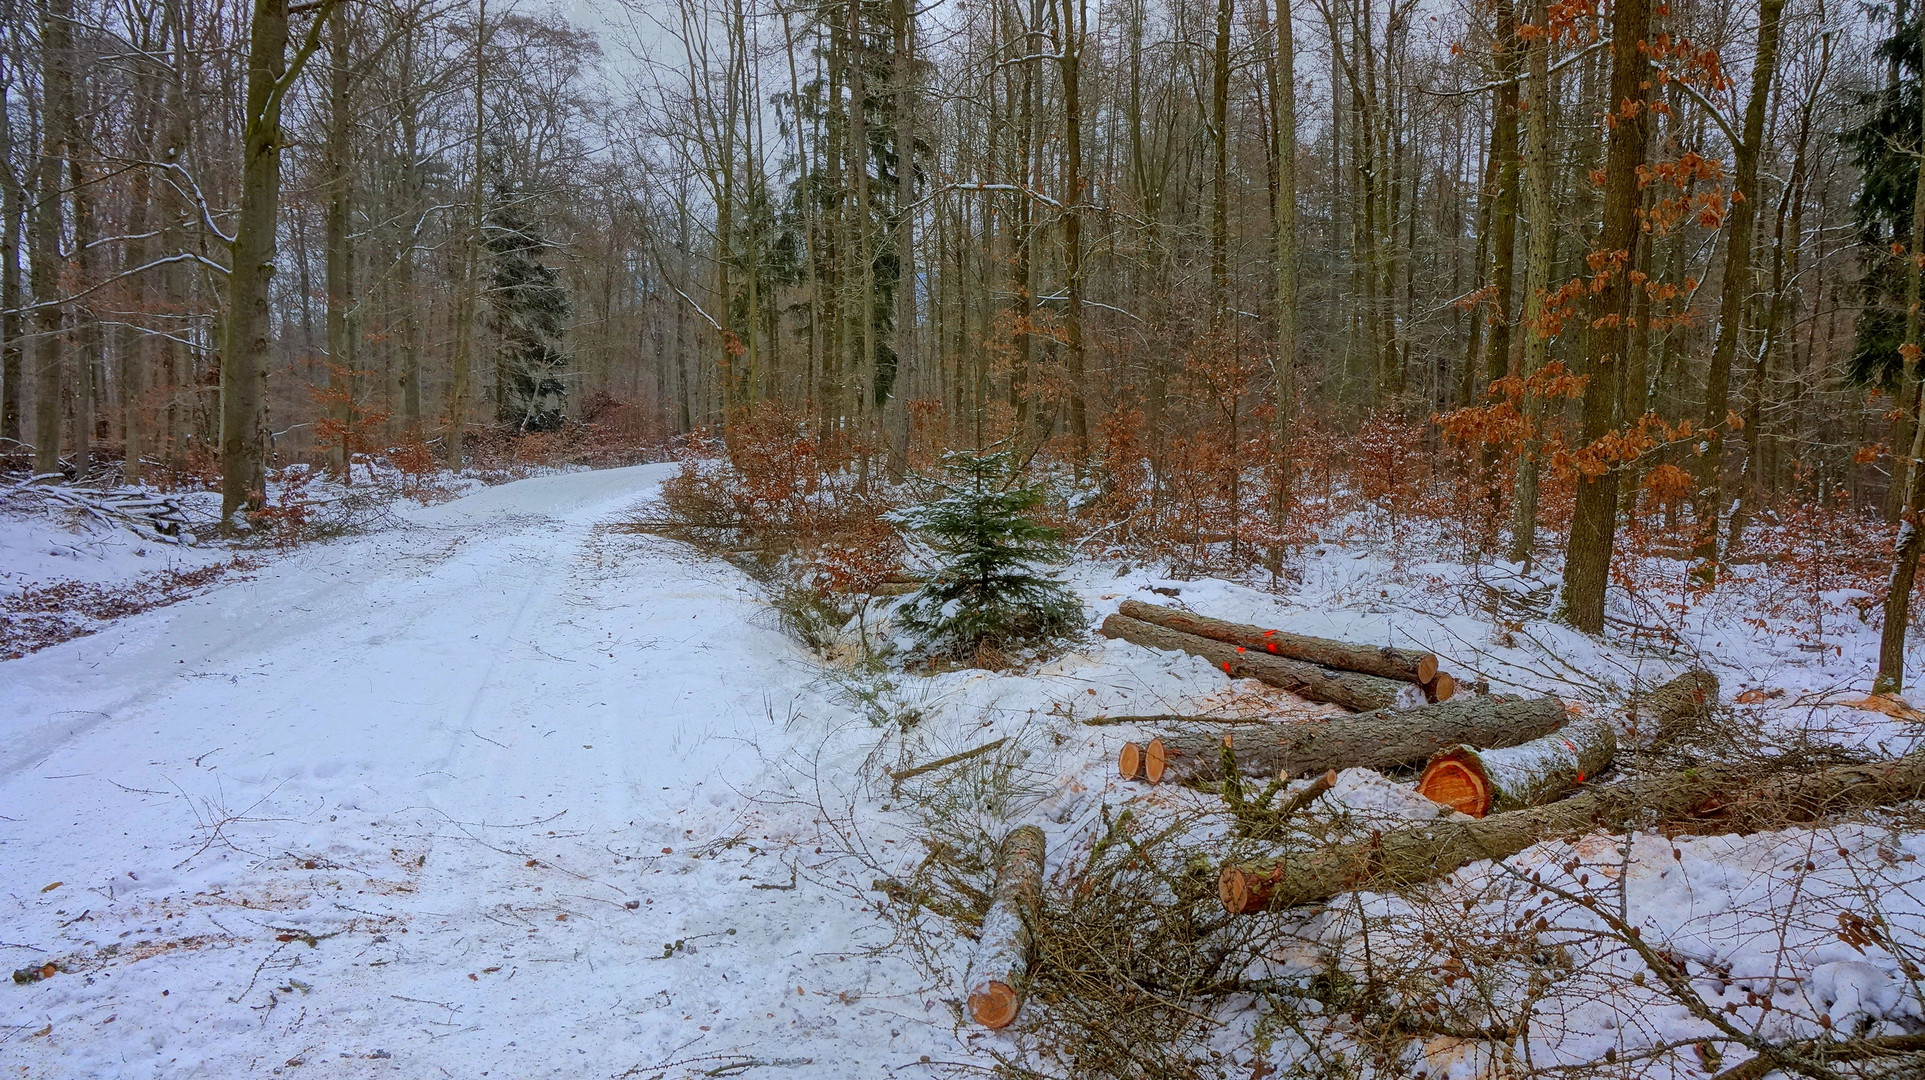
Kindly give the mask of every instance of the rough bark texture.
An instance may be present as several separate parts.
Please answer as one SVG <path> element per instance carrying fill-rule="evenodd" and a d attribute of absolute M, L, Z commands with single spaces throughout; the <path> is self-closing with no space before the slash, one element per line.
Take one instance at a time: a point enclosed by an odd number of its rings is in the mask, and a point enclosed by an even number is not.
<path fill-rule="evenodd" d="M 976 1022 L 995 1029 L 1006 1027 L 1019 1013 L 1027 980 L 1031 941 L 1031 927 L 1039 914 L 1045 845 L 1044 833 L 1035 826 L 1020 826 L 1005 837 L 999 853 L 998 873 L 991 906 L 985 916 L 978 950 L 971 965 L 968 1000 L 971 1016 Z"/>
<path fill-rule="evenodd" d="M 1755 765 L 1718 763 L 1599 788 L 1549 805 L 1495 814 L 1480 820 L 1435 822 L 1350 844 L 1334 845 L 1274 860 L 1224 865 L 1219 876 L 1220 898 L 1233 915 L 1290 908 L 1358 889 L 1389 889 L 1439 878 L 1475 861 L 1507 858 L 1536 843 L 1596 831 L 1617 833 L 1639 828 L 1705 835 L 1748 832 L 1925 797 L 1925 751 L 1891 761 L 1822 769 L 1763 772 Z"/>
<path fill-rule="evenodd" d="M 1493 747 L 1511 746 L 1543 736 L 1563 724 L 1567 715 L 1561 702 L 1551 697 L 1514 700 L 1480 697 L 1407 709 L 1388 709 L 1330 720 L 1241 728 L 1229 735 L 1211 732 L 1161 735 L 1142 751 L 1144 777 L 1152 782 L 1221 780 L 1221 749 L 1227 736 L 1241 772 L 1250 775 L 1298 774 L 1334 768 L 1386 768 L 1422 761 L 1446 748 L 1465 743 Z M 1118 765 L 1128 762 L 1127 748 Z"/>
<path fill-rule="evenodd" d="M 34 190 L 29 212 L 30 278 L 36 332 L 33 410 L 34 473 L 41 476 L 60 474 L 61 419 L 64 391 L 64 310 L 61 299 L 59 243 L 62 231 L 62 185 L 71 125 L 70 2 L 55 0 L 42 8 L 43 106 L 41 154 L 34 170 Z"/>
<path fill-rule="evenodd" d="M 1590 359 L 1580 412 L 1580 452 L 1588 454 L 1617 429 L 1620 418 L 1616 409 L 1631 306 L 1630 261 L 1642 222 L 1639 216 L 1642 200 L 1640 173 L 1647 161 L 1653 113 L 1645 104 L 1654 84 L 1646 51 L 1653 6 L 1650 0 L 1617 0 L 1612 9 L 1609 135 L 1603 186 L 1603 222 L 1590 264 L 1600 268 L 1593 283 L 1588 335 Z M 1617 524 L 1619 473 L 1609 460 L 1591 458 L 1577 483 L 1567 547 L 1562 603 L 1564 614 L 1575 628 L 1594 635 L 1603 631 L 1606 592 Z"/>
<path fill-rule="evenodd" d="M 1697 511 L 1704 530 L 1695 555 L 1704 562 L 1716 562 L 1719 550 L 1719 519 L 1724 509 L 1723 453 L 1731 371 L 1745 327 L 1746 308 L 1756 285 L 1752 255 L 1758 193 L 1759 152 L 1762 145 L 1767 106 L 1776 69 L 1779 24 L 1787 0 L 1759 0 L 1760 20 L 1750 93 L 1739 139 L 1733 147 L 1735 171 L 1726 230 L 1728 238 L 1722 277 L 1718 331 L 1707 372 L 1703 414 L 1704 448 L 1697 457 L 1698 485 Z"/>
<path fill-rule="evenodd" d="M 1287 690 L 1307 700 L 1337 704 L 1356 711 L 1415 706 L 1424 702 L 1424 692 L 1411 684 L 1360 673 L 1333 670 L 1313 664 L 1248 651 L 1245 647 L 1228 644 L 1118 615 L 1107 618 L 1099 631 L 1105 636 L 1156 649 L 1187 652 L 1203 658 L 1233 678 L 1253 678 Z"/>
<path fill-rule="evenodd" d="M 1719 684 L 1715 675 L 1702 669 L 1689 671 L 1649 691 L 1633 696 L 1626 711 L 1626 729 L 1635 738 L 1642 738 L 1651 746 L 1661 745 L 1685 733 L 1691 726 L 1707 717 L 1719 699 Z"/>
<path fill-rule="evenodd" d="M 1479 819 L 1491 813 L 1544 804 L 1562 797 L 1609 767 L 1618 747 L 1612 727 L 1602 720 L 1585 720 L 1572 723 L 1549 735 L 1510 747 L 1483 749 L 1463 744 L 1445 750 L 1431 759 L 1418 784 L 1419 794 Z"/>
<path fill-rule="evenodd" d="M 1437 674 L 1437 658 L 1432 654 L 1416 650 L 1371 646 L 1224 621 L 1154 604 L 1125 600 L 1119 607 L 1120 615 L 1170 629 L 1309 663 L 1420 684 L 1432 683 Z"/>

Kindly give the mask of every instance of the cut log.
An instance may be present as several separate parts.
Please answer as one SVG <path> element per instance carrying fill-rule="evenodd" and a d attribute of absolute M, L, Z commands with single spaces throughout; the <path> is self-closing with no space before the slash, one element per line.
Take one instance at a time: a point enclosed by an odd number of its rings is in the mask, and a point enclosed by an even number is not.
<path fill-rule="evenodd" d="M 1228 737 L 1241 773 L 1256 776 L 1356 767 L 1383 768 L 1422 762 L 1445 748 L 1464 743 L 1494 747 L 1517 745 L 1552 732 L 1565 722 L 1566 710 L 1556 698 L 1509 699 L 1477 697 L 1408 709 L 1387 709 L 1324 721 L 1273 725 L 1237 731 Z M 1227 736 L 1209 733 L 1166 734 L 1151 740 L 1141 755 L 1144 779 L 1152 783 L 1221 780 L 1221 749 Z"/>
<path fill-rule="evenodd" d="M 1417 650 L 1371 646 L 1224 621 L 1164 606 L 1125 599 L 1118 611 L 1125 617 L 1273 655 L 1342 670 L 1374 675 L 1422 685 L 1434 681 L 1439 667 L 1435 655 Z"/>
<path fill-rule="evenodd" d="M 1127 741 L 1121 748 L 1118 761 L 1119 773 L 1123 779 L 1132 780 L 1142 778 L 1144 759 L 1142 748 L 1133 741 Z"/>
<path fill-rule="evenodd" d="M 997 1030 L 1011 1024 L 1020 1010 L 1028 977 L 1032 938 L 1031 929 L 1039 915 L 1044 859 L 1045 836 L 1037 826 L 1021 826 L 1011 831 L 1002 841 L 992 902 L 984 918 L 977 952 L 971 970 L 967 1004 L 974 1021 Z"/>
<path fill-rule="evenodd" d="M 1373 836 L 1370 840 L 1323 847 L 1279 859 L 1227 864 L 1219 872 L 1219 898 L 1232 915 L 1291 908 L 1359 889 L 1393 889 L 1441 877 L 1477 860 L 1503 860 L 1541 841 L 1595 832 L 1622 833 L 1636 829 L 1708 835 L 1749 832 L 1815 820 L 1855 810 L 1925 797 L 1925 750 L 1892 761 L 1809 770 L 1764 771 L 1753 765 L 1716 763 L 1595 788 L 1555 803 L 1491 815 L 1483 819 L 1434 822 Z"/>
<path fill-rule="evenodd" d="M 1355 711 L 1412 706 L 1424 703 L 1423 690 L 1409 683 L 1356 672 L 1335 670 L 1310 663 L 1250 651 L 1245 647 L 1230 644 L 1119 615 L 1111 615 L 1100 627 L 1102 635 L 1161 650 L 1186 652 L 1203 658 L 1233 678 L 1253 678 L 1286 690 L 1306 700 L 1336 704 Z"/>
<path fill-rule="evenodd" d="M 1436 672 L 1434 679 L 1422 685 L 1427 699 L 1430 703 L 1438 703 L 1451 700 L 1455 695 L 1457 687 L 1456 680 L 1448 672 Z"/>
<path fill-rule="evenodd" d="M 1546 803 L 1562 797 L 1606 769 L 1616 754 L 1617 742 L 1610 724 L 1597 720 L 1583 720 L 1568 724 L 1547 736 L 1506 748 L 1480 749 L 1462 744 L 1442 751 L 1430 760 L 1418 785 L 1418 792 L 1428 798 L 1474 817 Z"/>
<path fill-rule="evenodd" d="M 1658 746 L 1675 739 L 1706 718 L 1719 700 L 1720 687 L 1716 676 L 1705 670 L 1695 668 L 1651 690 L 1633 696 L 1626 713 L 1627 728 L 1652 746 Z"/>

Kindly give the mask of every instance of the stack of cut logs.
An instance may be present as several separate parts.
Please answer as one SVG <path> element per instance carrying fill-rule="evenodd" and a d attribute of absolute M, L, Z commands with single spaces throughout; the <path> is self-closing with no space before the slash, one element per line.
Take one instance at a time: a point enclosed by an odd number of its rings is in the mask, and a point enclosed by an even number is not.
<path fill-rule="evenodd" d="M 1620 730 L 1647 747 L 1669 741 L 1703 718 L 1718 699 L 1718 680 L 1707 671 L 1693 670 L 1633 698 L 1617 722 L 1577 717 L 1558 698 L 1453 697 L 1454 685 L 1429 653 L 1370 647 L 1215 620 L 1130 600 L 1101 627 L 1106 636 L 1204 657 L 1233 677 L 1254 677 L 1313 701 L 1341 704 L 1356 714 L 1288 725 L 1175 715 L 1126 719 L 1198 728 L 1237 724 L 1230 735 L 1187 729 L 1123 747 L 1118 766 L 1125 779 L 1199 783 L 1220 780 L 1227 764 L 1246 775 L 1290 777 L 1322 774 L 1292 806 L 1328 790 L 1335 769 L 1424 766 L 1417 792 L 1464 813 L 1375 833 L 1363 840 L 1228 862 L 1219 868 L 1219 898 L 1229 914 L 1242 915 L 1302 906 L 1353 890 L 1397 888 L 1440 877 L 1476 860 L 1508 858 L 1542 840 L 1594 831 L 1649 829 L 1739 832 L 1816 820 L 1851 810 L 1925 798 L 1925 750 L 1886 762 L 1773 772 L 1720 763 L 1594 785 L 1587 782 L 1612 764 Z M 1021 1007 L 1040 904 L 1044 837 L 1034 826 L 1011 831 L 999 851 L 997 882 L 968 987 L 972 1018 L 990 1027 L 1005 1027 Z"/>
<path fill-rule="evenodd" d="M 1143 645 L 1204 655 L 1233 676 L 1251 676 L 1309 698 L 1359 710 L 1356 714 L 1322 722 L 1250 725 L 1230 734 L 1196 731 L 1159 734 L 1143 745 L 1126 742 L 1119 755 L 1119 770 L 1124 779 L 1191 783 L 1220 780 L 1225 760 L 1234 760 L 1240 775 L 1296 776 L 1354 767 L 1381 769 L 1427 763 L 1417 789 L 1424 796 L 1474 817 L 1551 802 L 1570 793 L 1610 765 L 1618 748 L 1613 725 L 1597 719 L 1571 719 L 1558 698 L 1453 697 L 1454 684 L 1428 652 L 1364 646 L 1212 619 L 1129 600 L 1103 626 L 1103 633 Z M 1717 695 L 1715 678 L 1697 670 L 1640 699 L 1653 738 L 1663 738 Z M 1425 688 L 1426 704 L 1408 692 L 1419 685 Z M 1251 646 L 1263 647 L 1266 653 L 1245 660 Z"/>

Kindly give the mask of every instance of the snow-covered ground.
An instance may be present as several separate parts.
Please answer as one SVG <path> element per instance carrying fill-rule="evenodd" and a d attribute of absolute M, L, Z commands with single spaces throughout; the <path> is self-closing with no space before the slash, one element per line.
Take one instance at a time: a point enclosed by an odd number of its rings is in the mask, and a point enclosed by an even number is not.
<path fill-rule="evenodd" d="M 1127 785 L 1115 777 L 1116 748 L 1147 728 L 1082 725 L 1090 716 L 1255 709 L 1312 717 L 1332 710 L 1221 676 L 1203 662 L 1097 638 L 1024 673 L 830 673 L 779 627 L 758 586 L 727 564 L 619 525 L 642 517 L 669 465 L 531 478 L 415 510 L 380 532 L 296 547 L 201 595 L 0 666 L 0 955 L 13 970 L 55 963 L 58 973 L 2 992 L 0 1068 L 29 1077 L 444 1076 L 928 1076 L 988 1066 L 1023 1042 L 959 1023 L 964 940 L 904 942 L 878 879 L 908 879 L 923 856 L 915 798 L 944 804 L 993 836 L 1018 820 L 1044 826 L 1055 873 L 1092 839 L 1105 805 L 1209 803 L 1207 795 Z M 1527 616 L 1550 579 L 1399 559 L 1361 544 L 1306 550 L 1299 585 L 1275 594 L 1215 580 L 1166 581 L 1155 569 L 1087 559 L 1070 572 L 1095 624 L 1125 596 L 1351 640 L 1434 648 L 1464 682 L 1555 693 L 1596 706 L 1677 672 L 1692 656 L 1615 648 Z M 1915 947 L 1921 934 L 1917 840 L 1867 830 L 1681 841 L 1642 836 L 1618 861 L 1629 914 L 1726 979 L 1708 1001 L 1748 1007 L 1749 975 L 1800 989 L 1811 1011 L 1891 1025 L 1916 1021 L 1890 954 L 1804 932 L 1789 955 L 1772 932 L 1786 903 L 1851 903 L 1871 862 L 1901 900 L 1890 925 Z M 1917 741 L 1916 723 L 1850 706 L 1871 637 L 1849 626 L 1807 652 L 1712 604 L 1673 619 L 1672 631 L 1711 661 L 1730 695 L 1751 687 L 1787 691 L 1745 707 L 1764 726 L 1902 753 Z M 1573 1015 L 1555 1053 L 1585 1057 L 1644 1038 L 1697 1037 L 1676 1005 L 1630 1000 Z M 972 800 L 946 771 L 893 787 L 886 773 L 999 739 L 1014 773 L 1004 797 Z M 1356 815 L 1435 816 L 1408 787 L 1353 769 L 1328 801 Z M 1247 1014 L 1212 1040 L 1242 1075 L 1252 1070 Z M 1458 875 L 1493 919 L 1509 917 L 1488 865 Z M 1307 934 L 1340 950 L 1345 928 L 1324 919 Z M 1437 1049 L 1467 1076 L 1482 1051 Z M 1547 845 L 1518 857 L 1528 867 L 1562 858 Z"/>
<path fill-rule="evenodd" d="M 758 1059 L 795 1076 L 873 1075 L 955 1049 L 951 1020 L 905 964 L 864 953 L 888 936 L 859 899 L 824 887 L 794 864 L 814 858 L 817 813 L 756 800 L 798 756 L 813 756 L 845 713 L 812 691 L 813 673 L 738 572 L 660 540 L 606 531 L 666 473 L 662 465 L 525 480 L 410 514 L 404 528 L 299 549 L 243 580 L 0 667 L 0 951 L 13 969 L 58 961 L 61 974 L 6 990 L 0 1061 L 22 1076 L 517 1076 L 680 1075 Z"/>

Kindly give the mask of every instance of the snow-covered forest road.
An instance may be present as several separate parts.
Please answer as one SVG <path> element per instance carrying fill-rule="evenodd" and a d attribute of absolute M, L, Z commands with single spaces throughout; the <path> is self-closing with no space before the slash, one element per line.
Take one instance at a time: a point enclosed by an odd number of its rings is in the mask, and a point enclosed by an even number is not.
<path fill-rule="evenodd" d="M 0 950 L 9 970 L 58 961 L 61 973 L 6 994 L 0 1060 L 9 1075 L 61 1077 L 758 1075 L 779 1077 L 918 1075 L 957 1047 L 950 1013 L 906 964 L 865 954 L 890 932 L 854 891 L 835 889 L 796 860 L 819 863 L 816 806 L 777 795 L 853 774 L 860 745 L 819 756 L 850 715 L 816 693 L 804 651 L 780 633 L 742 575 L 667 542 L 607 528 L 634 514 L 671 465 L 527 479 L 409 515 L 402 527 L 307 547 L 210 593 L 0 667 Z"/>

